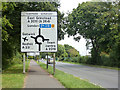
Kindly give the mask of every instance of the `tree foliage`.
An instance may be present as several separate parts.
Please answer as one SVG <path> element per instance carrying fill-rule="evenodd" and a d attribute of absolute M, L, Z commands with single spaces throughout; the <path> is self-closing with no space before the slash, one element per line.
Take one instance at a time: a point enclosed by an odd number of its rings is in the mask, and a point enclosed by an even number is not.
<path fill-rule="evenodd" d="M 62 57 L 67 57 L 68 55 L 66 52 L 65 47 L 63 45 L 59 44 L 58 45 L 58 50 L 56 54 L 56 56 L 61 58 Z"/>
<path fill-rule="evenodd" d="M 13 55 L 14 57 L 17 51 L 20 52 L 20 42 L 21 38 L 20 40 L 21 34 L 21 12 L 24 11 L 56 11 L 58 14 L 58 29 L 59 35 L 58 39 L 60 40 L 64 38 L 64 33 L 61 28 L 62 28 L 62 22 L 61 24 L 64 14 L 61 13 L 58 9 L 58 7 L 61 5 L 54 2 L 3 2 L 2 5 L 2 47 L 3 45 L 2 50 L 3 55 L 2 53 L 3 66 L 5 65 L 7 60 L 11 58 L 13 58 Z"/>
<path fill-rule="evenodd" d="M 68 55 L 68 57 L 75 57 L 80 56 L 78 51 L 73 47 L 67 44 L 64 45 L 66 51 Z"/>
<path fill-rule="evenodd" d="M 104 51 L 108 53 L 109 53 L 114 50 L 112 49 L 117 46 L 118 47 L 120 46 L 114 45 L 119 43 L 117 42 L 120 42 L 119 17 L 120 10 L 118 10 L 119 5 L 119 1 L 118 3 L 112 2 L 87 2 L 85 3 L 79 4 L 77 8 L 75 9 L 73 9 L 72 13 L 70 13 L 66 19 L 66 23 L 65 21 L 66 27 L 66 31 L 70 36 L 74 36 L 75 40 L 78 41 L 80 40 L 80 35 L 82 35 L 86 40 L 87 38 L 87 44 L 85 45 L 90 46 L 88 45 L 92 44 L 92 51 L 91 49 L 92 59 L 91 64 L 100 64 L 100 54 L 103 50 Z"/>

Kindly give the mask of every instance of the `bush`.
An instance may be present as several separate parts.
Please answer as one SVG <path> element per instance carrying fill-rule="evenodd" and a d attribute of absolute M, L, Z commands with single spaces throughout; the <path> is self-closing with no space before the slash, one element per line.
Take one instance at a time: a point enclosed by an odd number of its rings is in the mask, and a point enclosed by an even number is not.
<path fill-rule="evenodd" d="M 110 53 L 110 57 L 112 64 L 111 62 L 111 66 L 118 67 L 120 68 L 120 43 L 116 43 Z"/>
<path fill-rule="evenodd" d="M 110 53 L 110 55 L 103 53 L 101 55 L 101 61 L 103 66 L 106 66 L 117 67 L 119 63 L 116 58 L 116 55 L 114 53 L 114 51 Z"/>
<path fill-rule="evenodd" d="M 28 59 L 34 59 L 34 56 L 28 56 Z"/>
<path fill-rule="evenodd" d="M 79 57 L 72 57 L 71 60 L 71 62 L 78 62 Z"/>
<path fill-rule="evenodd" d="M 23 60 L 22 55 L 22 54 L 18 52 L 15 53 L 17 54 L 10 58 L 2 58 L 2 65 L 3 63 L 2 68 L 3 70 L 7 68 L 13 64 L 18 64 L 22 63 L 22 58 Z"/>
<path fill-rule="evenodd" d="M 118 61 L 118 60 L 120 56 L 118 54 L 116 57 L 116 51 L 112 51 L 110 54 L 110 55 L 106 53 L 102 52 L 100 55 L 100 59 L 101 60 L 97 61 L 96 65 L 109 66 L 113 67 L 117 67 L 120 63 L 120 61 Z M 64 57 L 64 59 L 60 59 L 68 62 L 74 62 L 86 64 L 93 64 L 93 60 L 94 61 L 92 57 L 88 56 L 80 56 L 76 57 Z"/>
<path fill-rule="evenodd" d="M 16 52 L 16 56 L 14 56 L 11 62 L 11 64 L 17 64 L 18 62 L 18 64 L 22 63 L 22 58 L 23 60 L 22 55 L 22 54 L 18 52 Z"/>
<path fill-rule="evenodd" d="M 89 59 L 92 59 L 88 56 L 80 56 L 78 59 L 78 63 L 90 64 L 91 60 Z"/>
<path fill-rule="evenodd" d="M 79 57 L 66 57 L 65 56 L 64 61 L 71 62 L 78 62 Z"/>
<path fill-rule="evenodd" d="M 64 61 L 69 61 L 70 58 L 69 57 L 65 57 Z"/>
<path fill-rule="evenodd" d="M 60 55 L 59 60 L 60 61 L 64 61 L 65 59 L 65 57 L 61 57 Z"/>
<path fill-rule="evenodd" d="M 102 53 L 101 56 L 101 60 L 102 64 L 100 65 L 109 66 L 110 66 L 110 61 L 111 63 L 110 59 L 109 55 L 108 55 L 104 53 Z"/>
<path fill-rule="evenodd" d="M 86 61 L 85 56 L 81 56 L 81 63 L 86 63 Z"/>

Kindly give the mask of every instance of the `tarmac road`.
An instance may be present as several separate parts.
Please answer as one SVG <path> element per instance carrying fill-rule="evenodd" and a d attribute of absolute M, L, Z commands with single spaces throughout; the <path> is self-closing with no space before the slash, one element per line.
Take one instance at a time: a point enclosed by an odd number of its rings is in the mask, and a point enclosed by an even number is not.
<path fill-rule="evenodd" d="M 55 67 L 60 70 L 73 75 L 81 78 L 82 79 L 86 79 L 93 83 L 103 87 L 106 88 L 118 88 L 118 70 L 115 70 L 103 68 L 89 67 L 91 66 L 80 65 L 65 63 L 60 62 L 56 62 L 56 66 Z M 47 62 L 45 61 L 41 61 L 45 63 Z M 48 64 L 51 65 L 52 67 L 52 64 Z"/>

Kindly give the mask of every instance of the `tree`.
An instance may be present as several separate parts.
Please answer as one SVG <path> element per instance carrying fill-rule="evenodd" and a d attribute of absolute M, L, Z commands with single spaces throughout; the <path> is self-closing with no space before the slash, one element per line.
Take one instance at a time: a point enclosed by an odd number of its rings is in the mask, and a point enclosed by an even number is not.
<path fill-rule="evenodd" d="M 73 47 L 67 44 L 64 45 L 66 51 L 68 55 L 68 57 L 75 57 L 80 56 L 78 51 Z"/>
<path fill-rule="evenodd" d="M 68 56 L 68 54 L 67 54 L 64 46 L 60 44 L 58 44 L 58 52 L 56 54 L 57 57 L 63 58 Z"/>
<path fill-rule="evenodd" d="M 10 42 L 11 38 L 10 34 L 9 36 L 9 31 L 13 29 L 13 25 L 11 24 L 10 19 L 6 16 L 9 14 L 13 12 L 16 5 L 15 3 L 2 3 L 2 9 L 3 13 L 2 16 L 3 14 L 2 19 L 2 61 L 3 67 L 6 63 L 6 65 L 10 62 L 12 61 L 10 60 L 8 61 L 7 59 L 11 59 L 13 57 L 13 53 L 14 45 Z M 6 14 L 4 14 L 4 12 L 9 12 Z"/>
<path fill-rule="evenodd" d="M 6 64 L 7 60 L 9 61 L 12 60 L 13 56 L 15 56 L 15 55 L 17 51 L 20 52 L 20 42 L 21 38 L 20 40 L 21 34 L 21 12 L 24 11 L 57 11 L 58 15 L 58 31 L 59 33 L 57 34 L 60 34 L 58 38 L 59 40 L 64 38 L 64 33 L 62 29 L 60 28 L 62 28 L 62 24 L 61 22 L 63 18 L 64 14 L 61 13 L 58 9 L 58 7 L 61 5 L 54 2 L 3 2 L 2 5 L 2 47 L 3 45 L 2 50 L 3 55 L 2 57 L 3 63 L 3 67 Z M 11 59 L 9 60 L 7 59 Z"/>
<path fill-rule="evenodd" d="M 80 39 L 80 35 L 82 35 L 86 40 L 87 38 L 87 48 L 91 43 L 93 48 L 92 47 L 91 53 L 92 55 L 91 64 L 99 64 L 100 60 L 100 55 L 102 48 L 103 50 L 102 46 L 107 49 L 109 48 L 105 46 L 106 44 L 103 46 L 101 45 L 104 43 L 99 43 L 103 41 L 107 43 L 109 41 L 111 41 L 107 38 L 110 37 L 110 33 L 114 34 L 111 36 L 116 36 L 114 35 L 116 34 L 114 33 L 118 33 L 118 29 L 117 29 L 114 31 L 113 32 L 110 31 L 111 27 L 116 28 L 116 25 L 113 25 L 111 20 L 112 20 L 113 13 L 115 16 L 117 12 L 116 11 L 114 8 L 115 7 L 112 2 L 87 2 L 85 3 L 79 4 L 77 8 L 72 11 L 72 13 L 70 13 L 66 19 L 66 23 L 65 21 L 66 27 L 66 31 L 70 36 L 74 36 L 74 39 L 77 41 L 81 40 Z M 117 15 L 116 18 L 118 17 Z M 79 37 L 78 35 L 79 33 Z M 105 36 L 106 38 L 105 40 Z"/>
<path fill-rule="evenodd" d="M 98 42 L 100 47 L 100 50 L 103 52 L 105 52 L 109 54 L 111 62 L 111 66 L 118 66 L 120 63 L 120 54 L 118 50 L 120 50 L 120 24 L 119 26 L 120 21 L 119 19 L 120 13 L 119 8 L 120 8 L 119 4 L 120 6 L 120 2 L 114 2 L 108 5 L 110 6 L 107 6 L 107 9 L 109 9 L 109 11 L 104 12 L 102 16 L 97 20 L 98 26 L 100 26 L 101 24 L 102 28 L 102 32 L 105 32 L 103 33 L 102 33 L 101 37 Z"/>

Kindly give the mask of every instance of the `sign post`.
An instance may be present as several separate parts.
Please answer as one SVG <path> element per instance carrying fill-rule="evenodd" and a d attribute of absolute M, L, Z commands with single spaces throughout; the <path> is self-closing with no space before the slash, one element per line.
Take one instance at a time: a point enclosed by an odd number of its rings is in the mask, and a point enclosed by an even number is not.
<path fill-rule="evenodd" d="M 53 56 L 54 57 L 53 62 L 53 76 L 55 73 L 55 52 Z"/>
<path fill-rule="evenodd" d="M 40 11 L 42 12 L 36 11 L 24 11 L 26 12 L 21 12 L 21 52 L 48 52 L 46 53 L 51 52 L 57 52 L 57 47 L 58 43 L 57 38 L 57 12 L 53 11 L 47 12 L 49 11 Z M 47 57 L 47 69 L 48 67 L 48 55 Z"/>
<path fill-rule="evenodd" d="M 25 74 L 25 52 L 23 55 L 23 74 Z"/>
<path fill-rule="evenodd" d="M 47 70 L 48 68 L 48 52 L 47 54 Z"/>

